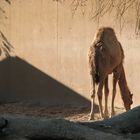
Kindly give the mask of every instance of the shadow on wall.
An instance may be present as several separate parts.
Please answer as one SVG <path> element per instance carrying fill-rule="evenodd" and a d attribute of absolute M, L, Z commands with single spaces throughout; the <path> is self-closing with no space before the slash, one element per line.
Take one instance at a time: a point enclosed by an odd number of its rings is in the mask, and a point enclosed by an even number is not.
<path fill-rule="evenodd" d="M 48 75 L 39 70 L 25 61 L 18 57 L 10 57 L 1 62 L 0 63 L 0 102 L 9 102 L 24 101 L 28 101 L 32 103 L 38 103 L 49 106 L 52 105 L 68 105 L 66 104 L 72 105 L 85 106 L 85 105 L 89 106 L 90 102 L 86 99 L 71 89 L 67 87 L 58 81 L 57 81 Z"/>

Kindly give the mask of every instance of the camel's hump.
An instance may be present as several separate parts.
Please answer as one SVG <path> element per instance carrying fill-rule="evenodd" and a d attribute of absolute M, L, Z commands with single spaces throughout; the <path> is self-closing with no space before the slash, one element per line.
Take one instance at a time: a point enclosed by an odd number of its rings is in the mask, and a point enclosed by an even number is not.
<path fill-rule="evenodd" d="M 110 27 L 102 27 L 98 29 L 95 35 L 94 41 L 95 42 L 93 43 L 98 45 L 96 46 L 101 46 L 97 44 L 103 44 L 102 45 L 102 47 L 106 47 L 109 52 L 111 56 L 116 57 L 123 57 L 121 56 L 122 54 L 122 50 L 124 49 L 122 49 L 120 44 L 116 36 L 114 29 Z"/>

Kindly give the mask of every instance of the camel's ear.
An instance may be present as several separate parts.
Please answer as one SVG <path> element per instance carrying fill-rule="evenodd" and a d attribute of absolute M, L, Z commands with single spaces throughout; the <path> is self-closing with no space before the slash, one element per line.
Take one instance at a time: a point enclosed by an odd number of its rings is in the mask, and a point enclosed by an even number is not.
<path fill-rule="evenodd" d="M 132 97 L 133 97 L 133 94 L 129 95 Z"/>

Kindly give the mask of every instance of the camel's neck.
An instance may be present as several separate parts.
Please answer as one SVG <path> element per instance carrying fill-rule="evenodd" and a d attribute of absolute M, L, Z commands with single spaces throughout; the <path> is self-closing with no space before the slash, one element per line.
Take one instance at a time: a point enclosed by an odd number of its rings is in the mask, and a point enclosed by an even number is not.
<path fill-rule="evenodd" d="M 127 85 L 127 83 L 125 73 L 123 65 L 122 67 L 122 71 L 118 82 L 120 89 L 121 95 L 124 103 L 129 101 L 129 100 L 130 94 L 129 96 L 130 92 L 130 91 Z"/>

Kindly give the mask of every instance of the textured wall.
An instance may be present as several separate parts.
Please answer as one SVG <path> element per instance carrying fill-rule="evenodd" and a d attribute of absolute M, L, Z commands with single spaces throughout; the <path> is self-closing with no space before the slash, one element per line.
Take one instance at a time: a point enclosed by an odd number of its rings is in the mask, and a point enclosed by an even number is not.
<path fill-rule="evenodd" d="M 87 51 L 93 39 L 96 29 L 100 26 L 112 26 L 116 31 L 118 37 L 124 48 L 126 57 L 125 64 L 126 71 L 129 87 L 133 91 L 135 100 L 135 106 L 139 102 L 138 98 L 140 97 L 138 94 L 140 89 L 139 82 L 139 74 L 137 73 L 140 69 L 140 62 L 139 55 L 140 45 L 139 38 L 134 37 L 133 28 L 133 13 L 130 11 L 129 15 L 126 15 L 127 18 L 126 25 L 120 36 L 120 31 L 117 24 L 117 20 L 110 14 L 102 18 L 99 24 L 99 26 L 96 21 L 91 21 L 88 14 L 90 10 L 90 6 L 87 6 L 85 15 L 82 15 L 80 9 L 76 13 L 76 15 L 72 18 L 69 1 L 63 4 L 54 2 L 51 0 L 17 0 L 12 3 L 9 10 L 7 7 L 7 14 L 8 18 L 5 22 L 5 26 L 2 25 L 2 29 L 14 47 L 18 58 L 12 59 L 10 64 L 10 70 L 7 72 L 10 73 L 10 80 L 7 76 L 7 78 L 3 80 L 10 85 L 10 90 L 6 92 L 6 88 L 4 83 L 1 89 L 3 97 L 6 101 L 7 96 L 10 93 L 9 99 L 15 100 L 22 99 L 32 99 L 33 95 L 35 98 L 37 94 L 43 99 L 48 100 L 52 99 L 52 104 L 57 103 L 68 103 L 69 98 L 70 99 L 69 103 L 78 102 L 83 104 L 83 101 L 88 102 L 87 99 L 90 99 L 90 84 L 88 72 L 87 55 Z M 45 77 L 51 77 L 55 82 L 59 82 L 60 84 L 55 84 L 50 88 L 59 89 L 54 91 L 49 89 L 51 81 L 46 84 Z M 122 106 L 122 102 L 119 95 L 116 101 L 119 103 L 115 105 Z M 59 86 L 62 87 L 67 88 L 70 91 L 60 90 Z M 36 70 L 39 70 L 40 73 L 43 73 L 44 77 L 37 74 Z M 61 98 L 61 102 L 58 95 L 62 93 Z M 73 94 L 77 94 L 74 101 Z M 73 93 L 70 98 L 68 94 Z M 54 94 L 58 94 L 56 98 Z M 4 64 L 5 67 L 5 62 L 1 62 Z M 19 85 L 20 79 L 23 84 L 21 82 Z M 47 103 L 50 104 L 51 100 Z M 50 94 L 51 98 L 48 98 Z M 68 99 L 65 101 L 66 97 Z"/>

